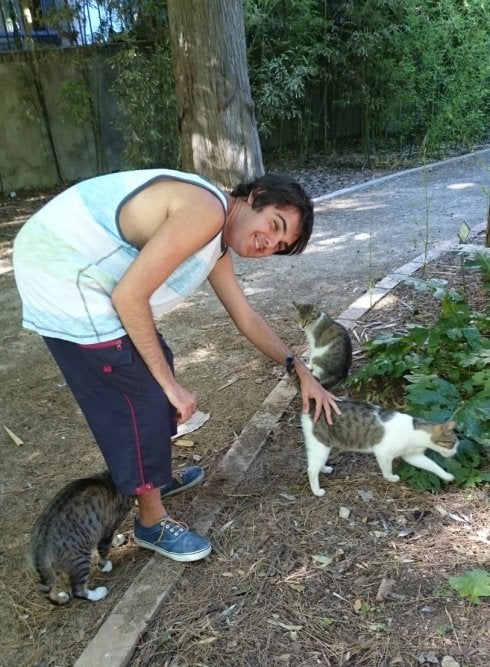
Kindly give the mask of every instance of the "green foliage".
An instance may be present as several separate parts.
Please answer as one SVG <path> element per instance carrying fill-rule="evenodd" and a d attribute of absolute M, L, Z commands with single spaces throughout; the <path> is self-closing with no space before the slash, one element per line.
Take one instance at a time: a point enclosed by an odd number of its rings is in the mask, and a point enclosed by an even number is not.
<path fill-rule="evenodd" d="M 468 598 L 471 603 L 478 604 L 481 597 L 486 597 L 490 596 L 490 573 L 484 570 L 476 569 L 468 572 L 462 576 L 458 576 L 450 577 L 448 581 L 451 586 L 464 598 Z"/>
<path fill-rule="evenodd" d="M 305 101 L 309 91 L 308 84 L 322 77 L 321 58 L 328 48 L 325 38 L 327 23 L 319 10 L 320 4 L 315 0 L 245 0 L 244 9 L 248 46 L 249 76 L 257 111 L 259 130 L 262 136 L 269 136 L 277 126 L 278 121 L 296 119 L 307 133 L 305 123 L 310 120 L 307 116 Z"/>
<path fill-rule="evenodd" d="M 84 80 L 69 79 L 62 84 L 60 92 L 61 99 L 72 122 L 77 126 L 81 126 L 91 118 L 91 108 L 92 110 L 90 91 Z"/>
<path fill-rule="evenodd" d="M 487 138 L 489 127 L 490 91 L 490 68 L 487 55 L 490 51 L 490 13 L 483 0 L 361 0 L 243 0 L 250 79 L 260 136 L 304 152 L 319 141 L 326 153 L 334 146 L 347 109 L 356 120 L 360 113 L 362 142 L 366 160 L 380 148 L 421 147 L 427 155 L 456 143 L 471 148 L 474 142 Z M 177 166 L 176 113 L 168 40 L 167 6 L 165 0 L 142 0 L 134 7 L 125 0 L 88 0 L 67 4 L 35 19 L 56 29 L 66 43 L 90 43 L 87 8 L 103 17 L 92 37 L 93 44 L 119 42 L 122 51 L 112 60 L 118 79 L 114 89 L 118 94 L 121 117 L 119 126 L 125 139 L 126 167 L 141 167 L 159 163 Z M 83 109 L 78 90 L 65 91 L 74 108 Z M 359 128 L 356 121 L 345 129 L 358 138 Z"/>
<path fill-rule="evenodd" d="M 145 168 L 164 165 L 170 168 L 178 167 L 179 145 L 177 122 L 177 113 L 165 5 L 161 0 L 143 0 L 139 3 L 141 18 L 138 24 L 133 29 L 118 36 L 119 48 L 115 56 L 111 60 L 112 66 L 116 73 L 116 80 L 112 90 L 116 94 L 120 113 L 118 128 L 122 132 L 124 144 L 123 155 L 125 168 Z"/>
<path fill-rule="evenodd" d="M 457 484 L 470 486 L 490 480 L 490 474 L 479 470 L 486 458 L 490 444 L 490 347 L 490 307 L 483 313 L 475 313 L 468 306 L 461 295 L 456 292 L 442 289 L 440 283 L 411 280 L 418 289 L 432 289 L 441 302 L 440 315 L 432 326 L 413 325 L 405 334 L 397 333 L 365 343 L 365 353 L 368 363 L 353 376 L 351 383 L 362 389 L 373 379 L 385 376 L 393 377 L 393 384 L 404 392 L 407 412 L 413 416 L 436 422 L 455 419 L 461 436 L 457 455 L 451 459 L 445 459 L 436 453 L 428 452 L 429 456 L 454 475 Z M 434 474 L 418 470 L 403 462 L 396 471 L 402 479 L 419 489 L 440 490 L 442 481 Z"/>
<path fill-rule="evenodd" d="M 490 52 L 490 14 L 480 0 L 432 0 L 422 3 L 417 0 L 341 0 L 335 3 L 315 0 L 244 0 L 250 76 L 261 136 L 268 136 L 275 127 L 287 121 L 293 142 L 302 146 L 306 135 L 311 137 L 316 127 L 328 129 L 330 104 L 361 110 L 364 152 L 367 156 L 378 147 L 417 144 L 429 152 L 449 144 L 462 143 L 467 146 L 487 135 L 490 103 L 490 69 L 487 58 L 481 55 Z M 312 94 L 322 103 L 322 108 L 309 104 Z"/>
<path fill-rule="evenodd" d="M 485 253 L 481 252 L 475 255 L 472 259 L 465 262 L 465 267 L 472 269 L 478 269 L 481 273 L 483 277 L 483 284 L 486 289 L 490 291 L 490 252 Z"/>

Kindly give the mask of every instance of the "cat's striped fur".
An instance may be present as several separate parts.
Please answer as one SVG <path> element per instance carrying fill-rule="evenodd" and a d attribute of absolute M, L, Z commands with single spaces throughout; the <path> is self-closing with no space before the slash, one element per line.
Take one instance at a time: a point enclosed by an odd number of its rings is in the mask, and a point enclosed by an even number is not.
<path fill-rule="evenodd" d="M 296 309 L 299 324 L 306 336 L 309 347 L 309 355 L 308 366 L 317 380 L 327 389 L 331 389 L 347 377 L 352 361 L 352 343 L 348 331 L 339 323 L 334 320 L 326 313 L 318 309 L 314 304 L 299 304 L 292 302 Z"/>
<path fill-rule="evenodd" d="M 37 520 L 32 530 L 28 552 L 28 564 L 39 577 L 39 591 L 52 603 L 58 605 L 65 604 L 73 596 L 94 601 L 104 598 L 107 594 L 107 588 L 102 586 L 92 590 L 87 587 L 93 552 L 97 549 L 99 556 L 98 567 L 104 572 L 110 572 L 113 564 L 107 558 L 112 542 L 114 532 L 126 516 L 134 502 L 134 498 L 121 495 L 117 490 L 108 471 L 85 478 L 74 480 L 61 489 L 49 503 Z M 57 576 L 64 572 L 69 578 L 70 590 L 56 592 Z"/>

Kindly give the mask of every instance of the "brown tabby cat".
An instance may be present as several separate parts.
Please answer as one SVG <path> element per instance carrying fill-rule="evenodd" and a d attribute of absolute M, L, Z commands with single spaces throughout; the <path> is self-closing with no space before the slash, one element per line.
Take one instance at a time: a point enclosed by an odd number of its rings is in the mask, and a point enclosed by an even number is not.
<path fill-rule="evenodd" d="M 102 586 L 92 590 L 87 588 L 93 551 L 97 550 L 99 554 L 98 568 L 103 572 L 110 572 L 113 564 L 107 558 L 111 545 L 114 531 L 127 515 L 134 502 L 134 497 L 121 495 L 117 490 L 108 471 L 82 479 L 74 480 L 61 489 L 49 503 L 37 520 L 32 531 L 28 553 L 29 566 L 39 575 L 39 591 L 53 604 L 60 605 L 67 603 L 72 596 L 97 601 L 103 599 L 107 594 L 107 588 Z M 68 575 L 71 588 L 69 592 L 62 591 L 57 593 L 55 589 L 58 576 L 62 572 Z"/>
<path fill-rule="evenodd" d="M 313 493 L 318 496 L 324 495 L 326 491 L 319 486 L 319 472 L 330 473 L 332 468 L 325 465 L 332 449 L 339 451 L 350 451 L 374 453 L 384 478 L 393 482 L 399 481 L 399 476 L 393 474 L 392 469 L 393 460 L 399 457 L 414 466 L 434 473 L 447 482 L 452 482 L 455 478 L 424 454 L 425 449 L 430 449 L 439 453 L 446 458 L 456 454 L 458 442 L 455 432 L 456 422 L 450 421 L 440 424 L 431 423 L 412 417 L 407 414 L 361 401 L 341 400 L 338 404 L 341 411 L 341 416 L 332 412 L 333 425 L 328 426 L 323 412 L 318 422 L 314 423 L 312 417 L 314 413 L 311 409 L 309 414 L 302 414 L 301 420 L 307 457 L 309 483 Z"/>
<path fill-rule="evenodd" d="M 331 389 L 347 377 L 352 361 L 352 343 L 348 331 L 339 323 L 334 320 L 327 314 L 311 304 L 299 304 L 292 302 L 297 311 L 298 320 L 301 328 L 305 333 L 309 346 L 309 359 L 308 366 L 317 380 L 327 389 Z"/>

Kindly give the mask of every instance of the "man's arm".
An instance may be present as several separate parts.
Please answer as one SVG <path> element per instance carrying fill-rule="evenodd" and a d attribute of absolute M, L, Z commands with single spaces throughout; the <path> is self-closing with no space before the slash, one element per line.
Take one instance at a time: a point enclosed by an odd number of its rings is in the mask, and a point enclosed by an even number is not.
<path fill-rule="evenodd" d="M 178 411 L 181 421 L 186 421 L 196 409 L 196 397 L 177 382 L 163 354 L 157 335 L 149 301 L 153 293 L 171 274 L 182 262 L 202 247 L 220 231 L 224 218 L 224 212 L 220 202 L 211 194 L 203 191 L 196 194 L 195 190 L 189 192 L 189 201 L 172 207 L 167 204 L 170 212 L 157 229 L 144 244 L 139 254 L 116 286 L 112 294 L 113 304 L 127 333 L 138 350 L 153 376 L 165 392 L 169 400 Z M 155 200 L 155 207 L 160 203 Z"/>
<path fill-rule="evenodd" d="M 263 353 L 281 365 L 285 365 L 287 358 L 293 354 L 289 348 L 262 317 L 255 311 L 249 303 L 236 277 L 231 257 L 228 252 L 215 266 L 209 277 L 211 286 L 241 333 L 245 336 Z M 331 425 L 331 410 L 341 414 L 334 397 L 320 385 L 303 362 L 295 356 L 295 369 L 300 382 L 303 408 L 303 412 L 308 412 L 310 399 L 316 402 L 315 421 L 319 419 L 322 409 L 325 410 L 327 421 Z"/>

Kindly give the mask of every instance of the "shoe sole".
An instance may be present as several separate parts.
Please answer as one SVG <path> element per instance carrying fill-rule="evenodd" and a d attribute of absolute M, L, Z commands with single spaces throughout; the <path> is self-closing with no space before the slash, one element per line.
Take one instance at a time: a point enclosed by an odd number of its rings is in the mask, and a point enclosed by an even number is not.
<path fill-rule="evenodd" d="M 206 549 L 195 552 L 182 554 L 178 554 L 171 552 L 165 550 L 145 541 L 140 540 L 134 536 L 134 540 L 140 547 L 152 550 L 177 562 L 191 562 L 203 559 L 211 553 L 212 547 L 210 544 Z"/>
<path fill-rule="evenodd" d="M 193 480 L 184 486 L 174 490 L 167 493 L 161 493 L 161 498 L 169 497 L 176 494 L 184 492 L 201 483 L 204 479 L 205 475 L 205 471 L 203 469 L 202 473 Z"/>

